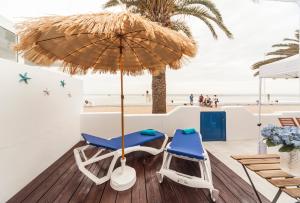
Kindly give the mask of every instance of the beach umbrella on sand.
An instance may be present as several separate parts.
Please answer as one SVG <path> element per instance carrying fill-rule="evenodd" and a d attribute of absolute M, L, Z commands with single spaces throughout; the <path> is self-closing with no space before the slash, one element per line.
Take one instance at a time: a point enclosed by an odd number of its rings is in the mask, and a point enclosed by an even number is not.
<path fill-rule="evenodd" d="M 113 173 L 112 177 L 111 184 L 114 189 L 119 190 L 130 188 L 135 182 L 136 177 L 135 170 L 125 164 L 126 160 L 124 154 L 124 112 L 123 75 L 137 75 L 141 74 L 145 71 L 155 74 L 162 70 L 167 66 L 173 69 L 178 69 L 181 65 L 181 60 L 186 57 L 191 57 L 195 55 L 196 49 L 195 43 L 182 34 L 161 26 L 138 15 L 127 12 L 120 13 L 102 13 L 67 16 L 56 16 L 36 18 L 22 23 L 18 26 L 20 40 L 16 46 L 16 50 L 21 52 L 27 60 L 40 65 L 50 65 L 57 61 L 62 61 L 63 65 L 63 70 L 71 74 L 84 74 L 89 71 L 103 73 L 115 73 L 120 72 L 121 88 L 121 115 L 122 149 L 121 167 L 117 168 Z"/>

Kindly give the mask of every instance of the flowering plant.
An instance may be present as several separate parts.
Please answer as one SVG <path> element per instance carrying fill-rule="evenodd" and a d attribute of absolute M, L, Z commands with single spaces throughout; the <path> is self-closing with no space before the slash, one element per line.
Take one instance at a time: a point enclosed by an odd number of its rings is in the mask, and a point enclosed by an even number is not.
<path fill-rule="evenodd" d="M 295 127 L 291 126 L 281 127 L 277 127 L 273 125 L 267 125 L 269 126 L 265 127 L 261 130 L 261 134 L 269 147 L 281 145 L 281 148 L 278 150 L 281 152 L 290 152 L 295 149 L 300 149 L 300 128 Z"/>

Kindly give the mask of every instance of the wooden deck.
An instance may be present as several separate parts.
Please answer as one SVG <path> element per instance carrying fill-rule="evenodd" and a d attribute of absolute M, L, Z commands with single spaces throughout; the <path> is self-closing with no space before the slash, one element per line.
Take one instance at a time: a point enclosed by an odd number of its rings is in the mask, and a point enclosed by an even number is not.
<path fill-rule="evenodd" d="M 165 178 L 162 184 L 159 184 L 156 175 L 156 171 L 158 171 L 162 162 L 162 154 L 156 156 L 152 156 L 141 152 L 134 153 L 127 156 L 127 163 L 136 169 L 137 175 L 137 181 L 133 188 L 127 191 L 121 192 L 116 192 L 110 187 L 109 182 L 97 186 L 77 169 L 73 154 L 73 149 L 70 150 L 26 186 L 8 201 L 9 203 L 20 202 L 26 202 L 30 203 L 37 202 L 67 202 L 110 203 L 147 203 L 174 203 L 181 202 L 190 203 L 211 202 L 208 190 L 204 189 L 196 189 L 183 186 Z M 216 202 L 237 203 L 248 203 L 257 202 L 255 195 L 250 185 L 248 184 L 236 174 L 221 162 L 217 158 L 210 154 L 215 188 L 220 191 L 220 199 Z M 185 160 L 174 159 L 171 164 L 171 168 L 175 168 L 180 171 L 193 175 L 199 175 L 199 169 L 197 164 Z M 103 176 L 111 161 L 108 159 L 102 162 L 96 163 L 90 166 L 90 170 L 99 176 Z M 265 197 L 261 195 L 263 202 L 270 202 Z M 155 146 L 161 143 L 153 142 L 150 146 Z M 80 146 L 84 143 L 80 142 L 76 146 Z"/>

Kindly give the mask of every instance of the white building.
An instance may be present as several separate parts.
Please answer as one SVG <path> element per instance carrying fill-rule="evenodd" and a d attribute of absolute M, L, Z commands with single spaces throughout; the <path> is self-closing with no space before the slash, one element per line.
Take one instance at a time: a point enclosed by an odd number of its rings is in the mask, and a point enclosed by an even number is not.
<path fill-rule="evenodd" d="M 7 59 L 13 61 L 18 61 L 18 55 L 12 50 L 12 46 L 17 42 L 17 37 L 15 33 L 14 27 L 12 22 L 1 16 L 0 17 L 0 58 Z"/>

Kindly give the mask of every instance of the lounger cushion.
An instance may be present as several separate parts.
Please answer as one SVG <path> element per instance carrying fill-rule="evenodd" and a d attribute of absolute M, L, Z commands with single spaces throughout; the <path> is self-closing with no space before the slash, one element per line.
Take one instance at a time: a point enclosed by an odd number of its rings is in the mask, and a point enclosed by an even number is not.
<path fill-rule="evenodd" d="M 182 130 L 183 134 L 191 134 L 196 133 L 196 130 L 193 128 L 187 128 Z"/>
<path fill-rule="evenodd" d="M 122 148 L 122 139 L 121 135 L 120 137 L 113 138 L 109 140 L 95 136 L 83 133 L 82 136 L 87 143 L 94 146 L 99 147 L 101 147 L 113 150 L 117 150 Z M 164 134 L 160 132 L 156 131 L 154 136 L 145 136 L 140 134 L 140 130 L 139 132 L 136 132 L 125 135 L 125 148 L 141 145 L 145 144 L 145 143 L 153 141 L 157 139 L 161 139 L 164 138 Z"/>
<path fill-rule="evenodd" d="M 201 139 L 201 135 L 197 132 L 189 134 L 183 134 L 182 130 L 178 129 L 176 131 L 171 143 L 167 149 L 168 152 L 172 153 L 177 155 L 186 156 L 190 158 L 195 158 L 201 160 L 205 159 L 204 158 L 204 151 Z"/>
<path fill-rule="evenodd" d="M 140 133 L 141 135 L 154 136 L 156 132 L 155 130 L 151 129 L 148 129 L 140 131 Z"/>

